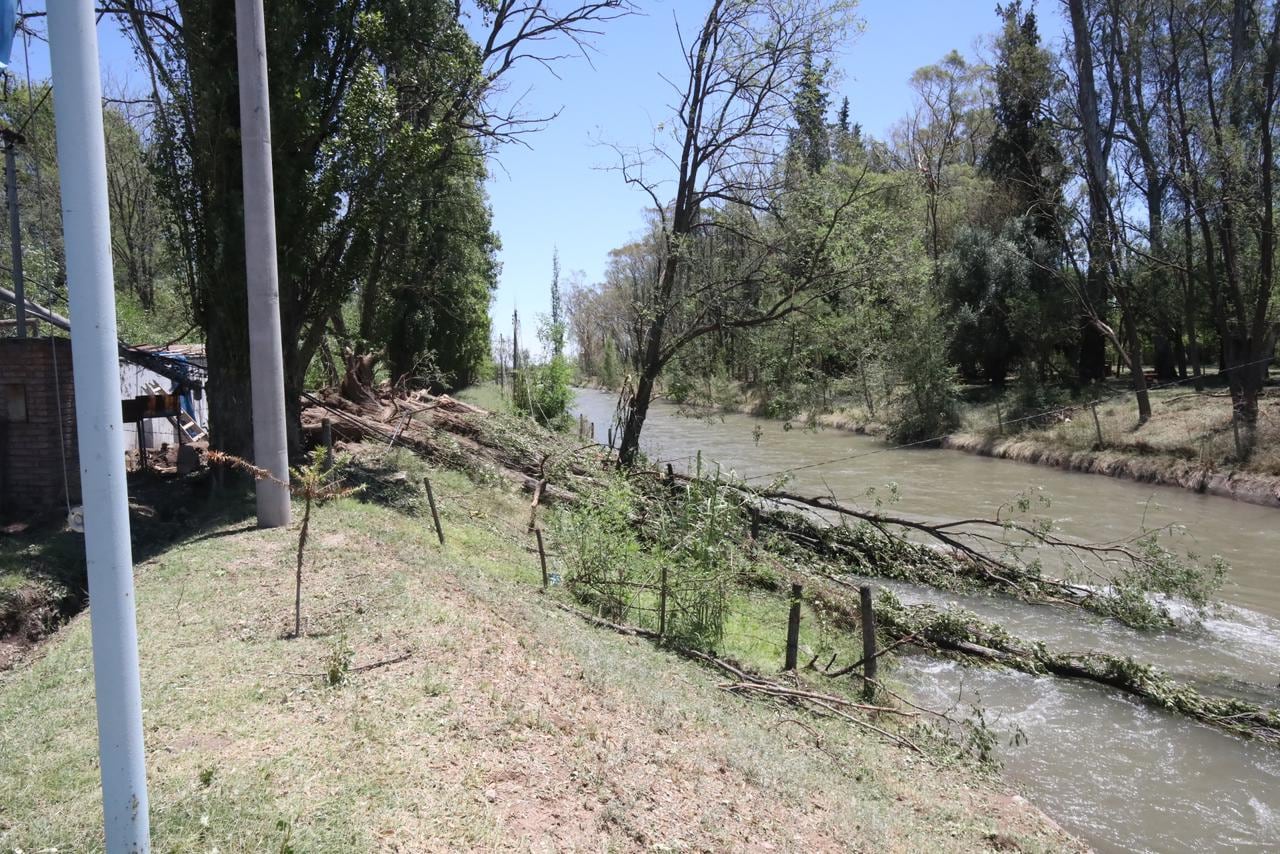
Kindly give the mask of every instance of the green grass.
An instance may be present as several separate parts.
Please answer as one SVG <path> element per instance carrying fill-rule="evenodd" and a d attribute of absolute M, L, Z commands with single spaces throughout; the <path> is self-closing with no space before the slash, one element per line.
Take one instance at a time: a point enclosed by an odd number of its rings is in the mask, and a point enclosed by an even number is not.
<path fill-rule="evenodd" d="M 1232 427 L 1232 403 L 1224 388 L 1198 393 L 1188 386 L 1158 389 L 1151 392 L 1152 418 L 1145 424 L 1139 424 L 1136 399 L 1121 383 L 1113 383 L 1099 391 L 1081 397 L 1043 425 L 1010 427 L 1002 434 L 1061 455 L 1104 452 L 1111 455 L 1147 459 L 1151 465 L 1164 465 L 1171 470 L 1188 465 L 1215 471 L 1237 471 L 1273 476 L 1280 475 L 1280 398 L 1273 393 L 1261 399 L 1254 451 L 1243 461 L 1237 456 Z M 966 406 L 963 428 L 972 435 L 995 439 L 1001 436 L 1000 418 L 994 399 Z M 1096 427 L 1087 402 L 1100 396 L 1105 399 L 1097 407 L 1098 423 Z M 1008 400 L 1002 405 L 1007 418 Z M 1098 446 L 1099 426 L 1103 444 Z"/>
<path fill-rule="evenodd" d="M 512 412 L 510 397 L 511 392 L 509 384 L 506 388 L 500 388 L 496 382 L 487 382 L 467 387 L 456 393 L 456 398 L 472 405 L 497 413 L 508 413 Z"/>
<path fill-rule="evenodd" d="M 224 523 L 158 551 L 137 566 L 138 625 L 154 849 L 158 851 L 280 851 L 333 851 L 499 849 L 730 849 L 767 844 L 778 850 L 841 849 L 979 851 L 995 833 L 1011 835 L 1027 850 L 1065 850 L 1066 840 L 970 768 L 930 765 L 842 723 L 728 695 L 716 687 L 722 677 L 644 642 L 590 627 L 539 592 L 540 570 L 525 530 L 527 498 L 476 484 L 457 472 L 430 470 L 448 539 L 442 548 L 422 512 L 349 497 L 314 511 L 304 581 L 305 637 L 291 640 L 295 530 L 259 531 L 250 520 Z M 102 846 L 88 616 L 83 613 L 22 665 L 0 677 L 0 849 L 94 851 Z M 743 594 L 726 637 L 727 651 L 765 670 L 776 670 L 786 603 L 760 594 Z M 817 649 L 824 640 L 807 614 L 804 644 Z M 407 653 L 404 661 L 360 670 Z"/>

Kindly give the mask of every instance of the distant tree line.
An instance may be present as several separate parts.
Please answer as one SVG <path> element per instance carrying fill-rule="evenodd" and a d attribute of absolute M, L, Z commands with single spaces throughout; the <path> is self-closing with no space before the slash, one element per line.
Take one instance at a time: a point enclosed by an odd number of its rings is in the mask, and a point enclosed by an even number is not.
<path fill-rule="evenodd" d="M 987 62 L 952 53 L 913 74 L 914 104 L 884 140 L 864 134 L 847 99 L 832 113 L 828 56 L 849 30 L 848 4 L 742 0 L 714 3 L 686 57 L 689 84 L 663 151 L 619 149 L 622 178 L 651 192 L 649 228 L 611 254 L 604 281 L 568 294 L 571 333 L 581 372 L 628 389 L 636 437 L 658 377 L 676 395 L 719 381 L 755 391 L 777 415 L 820 409 L 835 395 L 858 398 L 907 442 L 953 430 L 957 382 L 1002 386 L 1016 378 L 1019 405 L 1032 412 L 1058 388 L 1077 393 L 1118 370 L 1129 378 L 1140 422 L 1149 417 L 1148 381 L 1201 383 L 1210 372 L 1229 387 L 1237 422 L 1247 440 L 1258 418 L 1258 400 L 1276 344 L 1273 132 L 1280 44 L 1280 5 L 1251 0 L 1060 0 L 1069 28 L 1061 54 L 1045 47 L 1034 7 L 1017 0 L 998 6 L 995 36 Z M 674 181 L 674 197 L 660 196 L 661 180 Z M 624 459 L 638 447 L 631 436 L 624 440 Z"/>

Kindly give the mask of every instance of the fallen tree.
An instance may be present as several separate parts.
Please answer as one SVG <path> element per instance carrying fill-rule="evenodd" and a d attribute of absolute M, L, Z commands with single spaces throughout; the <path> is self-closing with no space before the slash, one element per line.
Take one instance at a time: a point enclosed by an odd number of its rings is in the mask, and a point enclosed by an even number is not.
<path fill-rule="evenodd" d="M 383 443 L 389 448 L 399 445 L 440 464 L 486 476 L 496 476 L 532 494 L 545 482 L 541 500 L 549 502 L 574 500 L 582 482 L 590 481 L 592 474 L 569 446 L 548 449 L 544 441 L 534 439 L 528 428 L 513 418 L 500 416 L 445 395 L 433 396 L 421 391 L 398 396 L 385 390 L 367 400 L 355 401 L 331 391 L 305 395 L 301 416 L 303 433 L 313 445 L 320 442 L 325 420 L 329 420 L 335 441 Z"/>
<path fill-rule="evenodd" d="M 1021 521 L 1011 514 L 931 522 L 854 506 L 824 497 L 809 497 L 778 489 L 757 489 L 726 481 L 750 503 L 762 527 L 784 541 L 777 546 L 785 551 L 789 545 L 842 561 L 848 572 L 924 584 L 950 590 L 986 588 L 1027 600 L 1082 608 L 1115 619 L 1131 627 L 1147 629 L 1173 626 L 1174 620 L 1162 597 L 1173 597 L 1202 613 L 1225 578 L 1226 565 L 1216 558 L 1205 568 L 1173 552 L 1159 541 L 1167 529 L 1141 531 L 1126 539 L 1108 543 L 1084 543 L 1057 534 L 1048 520 Z M 1063 559 L 1063 565 L 1073 569 L 1080 579 L 1059 579 L 1044 574 L 1042 556 L 1045 548 Z M 828 517 L 855 520 L 857 524 L 832 523 Z M 672 475 L 673 480 L 689 483 L 688 476 Z"/>
<path fill-rule="evenodd" d="M 960 609 L 941 610 L 929 605 L 905 606 L 889 591 L 881 591 L 876 606 L 877 625 L 885 635 L 917 646 L 959 656 L 963 660 L 1019 670 L 1034 675 L 1048 675 L 1084 681 L 1120 691 L 1153 706 L 1185 716 L 1224 731 L 1280 746 L 1280 713 L 1240 699 L 1209 696 L 1153 667 L 1130 658 L 1097 652 L 1053 653 L 1043 644 L 1018 639 L 1001 628 Z M 850 624 L 858 622 L 858 607 L 834 587 L 852 587 L 848 582 L 831 578 L 806 586 L 806 595 Z"/>

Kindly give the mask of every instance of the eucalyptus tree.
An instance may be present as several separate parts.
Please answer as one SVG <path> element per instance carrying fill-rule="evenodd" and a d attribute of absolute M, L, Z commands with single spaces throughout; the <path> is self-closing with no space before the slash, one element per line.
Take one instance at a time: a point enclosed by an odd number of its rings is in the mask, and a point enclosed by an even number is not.
<path fill-rule="evenodd" d="M 961 167 L 976 168 L 986 147 L 991 128 L 987 93 L 990 71 L 985 65 L 969 63 L 958 51 L 951 51 L 939 62 L 916 70 L 909 81 L 917 103 L 899 134 L 899 167 L 916 172 L 924 192 L 926 224 L 926 242 L 937 282 L 943 253 L 947 247 L 941 210 L 956 181 L 956 170 Z"/>
<path fill-rule="evenodd" d="M 1077 291 L 1088 329 L 1095 333 L 1083 339 L 1080 375 L 1084 381 L 1101 379 L 1102 370 L 1097 361 L 1098 334 L 1111 341 L 1130 369 L 1141 423 L 1151 418 L 1151 407 L 1144 374 L 1138 316 L 1138 298 L 1131 268 L 1125 268 L 1117 217 L 1119 204 L 1111 177 L 1111 161 L 1117 139 L 1118 83 L 1114 75 L 1104 74 L 1107 90 L 1098 90 L 1096 70 L 1100 65 L 1105 69 L 1115 56 L 1113 47 L 1114 23 L 1103 14 L 1103 0 L 1066 0 L 1071 24 L 1071 69 L 1075 91 L 1075 114 L 1083 153 L 1077 164 L 1088 195 L 1087 270 Z M 1107 300 L 1114 300 L 1121 312 L 1122 328 L 1118 332 L 1107 318 Z M 1095 42 L 1105 53 L 1098 58 Z"/>
<path fill-rule="evenodd" d="M 653 246 L 658 276 L 636 309 L 642 328 L 636 385 L 625 412 L 620 451 L 622 465 L 635 464 L 640 437 L 660 371 L 688 344 L 715 332 L 764 326 L 794 314 L 828 294 L 850 285 L 848 278 L 824 273 L 812 264 L 798 276 L 782 276 L 775 263 L 775 244 L 765 225 L 782 179 L 778 162 L 790 130 L 792 102 L 808 68 L 828 57 L 853 22 L 851 0 L 711 0 L 700 25 L 687 42 L 682 39 L 684 81 L 672 85 L 675 95 L 671 120 L 660 126 L 651 147 L 620 151 L 622 178 L 648 195 L 656 220 Z M 831 215 L 820 243 L 829 242 L 841 219 L 864 188 L 858 186 L 826 207 Z"/>

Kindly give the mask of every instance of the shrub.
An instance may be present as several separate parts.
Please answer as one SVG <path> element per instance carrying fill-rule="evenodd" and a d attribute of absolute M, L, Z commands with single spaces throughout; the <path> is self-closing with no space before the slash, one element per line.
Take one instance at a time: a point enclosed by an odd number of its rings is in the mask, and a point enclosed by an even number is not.
<path fill-rule="evenodd" d="M 731 584 L 741 568 L 742 559 L 734 544 L 742 540 L 746 530 L 741 511 L 718 481 L 691 483 L 687 496 L 670 504 L 647 508 L 659 516 L 641 521 L 634 488 L 619 478 L 565 515 L 558 517 L 557 536 L 564 545 L 567 587 L 575 597 L 611 621 L 657 629 L 662 625 L 663 590 L 665 581 L 665 637 L 695 646 L 710 647 L 722 641 Z M 645 542 L 641 544 L 637 526 L 644 525 Z"/>
<path fill-rule="evenodd" d="M 517 412 L 533 418 L 541 424 L 558 429 L 564 429 L 569 424 L 568 411 L 573 401 L 571 383 L 573 368 L 564 356 L 557 355 L 545 364 L 527 366 L 516 372 L 513 383 L 513 405 Z"/>

